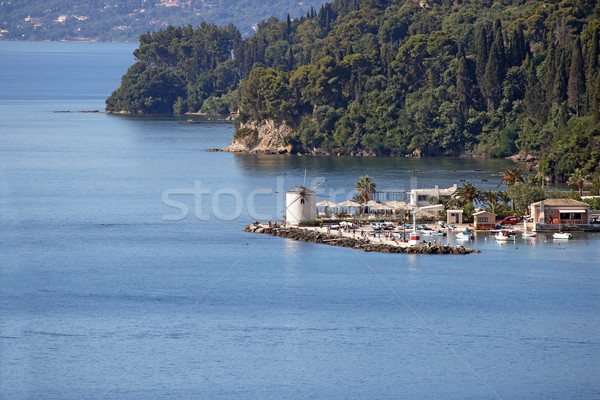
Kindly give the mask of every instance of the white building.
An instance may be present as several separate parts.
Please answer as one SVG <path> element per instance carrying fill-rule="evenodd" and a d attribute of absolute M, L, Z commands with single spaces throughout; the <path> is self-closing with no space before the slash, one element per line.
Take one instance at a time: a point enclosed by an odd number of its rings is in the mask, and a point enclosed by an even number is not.
<path fill-rule="evenodd" d="M 292 225 L 297 225 L 301 222 L 308 221 L 315 221 L 317 216 L 316 199 L 316 192 L 301 186 L 286 192 L 286 223 Z"/>
<path fill-rule="evenodd" d="M 455 184 L 451 187 L 446 189 L 440 189 L 437 185 L 432 189 L 412 189 L 410 192 L 410 204 L 419 207 L 424 207 L 433 205 L 428 201 L 428 197 L 434 196 L 439 198 L 441 196 L 452 196 L 457 189 L 457 184 Z"/>

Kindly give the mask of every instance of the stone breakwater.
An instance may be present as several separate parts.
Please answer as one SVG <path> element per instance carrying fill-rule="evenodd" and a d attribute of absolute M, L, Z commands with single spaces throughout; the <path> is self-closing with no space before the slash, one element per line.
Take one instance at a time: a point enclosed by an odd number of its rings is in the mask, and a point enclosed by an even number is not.
<path fill-rule="evenodd" d="M 245 227 L 244 230 L 253 233 L 259 233 L 288 238 L 301 241 L 326 244 L 357 249 L 369 252 L 394 253 L 417 254 L 461 254 L 480 253 L 480 251 L 460 246 L 453 246 L 437 244 L 409 246 L 403 243 L 402 245 L 383 243 L 377 243 L 367 238 L 356 238 L 325 233 L 316 231 L 309 228 L 289 227 L 269 227 L 259 223 L 254 223 Z"/>

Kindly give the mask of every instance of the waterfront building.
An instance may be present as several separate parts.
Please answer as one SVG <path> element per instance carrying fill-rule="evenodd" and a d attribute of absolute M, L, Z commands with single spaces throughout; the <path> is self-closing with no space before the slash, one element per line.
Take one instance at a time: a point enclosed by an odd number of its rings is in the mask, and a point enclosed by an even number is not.
<path fill-rule="evenodd" d="M 450 209 L 452 210 L 447 210 L 447 218 L 446 222 L 448 225 L 455 224 L 462 224 L 463 222 L 463 210 L 461 209 Z"/>
<path fill-rule="evenodd" d="M 435 205 L 430 203 L 429 198 L 431 197 L 452 196 L 457 189 L 457 184 L 454 184 L 451 188 L 440 189 L 436 184 L 434 188 L 429 188 L 405 190 L 383 190 L 374 192 L 373 200 L 383 202 L 394 201 L 402 201 L 406 202 L 410 205 L 421 208 Z"/>
<path fill-rule="evenodd" d="M 480 211 L 473 214 L 474 224 L 474 229 L 479 230 L 485 230 L 494 229 L 496 225 L 496 214 L 491 212 L 485 211 Z"/>
<path fill-rule="evenodd" d="M 571 199 L 548 199 L 534 203 L 530 205 L 530 215 L 537 224 L 558 225 L 562 224 L 566 225 L 577 224 L 589 224 L 590 210 L 590 206 L 586 203 Z"/>

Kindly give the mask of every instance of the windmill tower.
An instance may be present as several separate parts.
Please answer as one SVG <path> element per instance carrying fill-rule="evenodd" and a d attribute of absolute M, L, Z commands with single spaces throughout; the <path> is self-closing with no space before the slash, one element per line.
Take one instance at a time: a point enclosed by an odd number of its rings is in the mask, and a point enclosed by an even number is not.
<path fill-rule="evenodd" d="M 317 216 L 316 199 L 316 194 L 315 189 L 322 184 L 326 182 L 326 179 L 311 189 L 306 188 L 306 171 L 305 169 L 304 184 L 301 186 L 296 185 L 287 174 L 285 174 L 295 187 L 295 188 L 286 192 L 286 206 L 285 210 L 287 224 L 293 225 L 297 225 L 302 222 L 307 221 L 315 221 Z"/>

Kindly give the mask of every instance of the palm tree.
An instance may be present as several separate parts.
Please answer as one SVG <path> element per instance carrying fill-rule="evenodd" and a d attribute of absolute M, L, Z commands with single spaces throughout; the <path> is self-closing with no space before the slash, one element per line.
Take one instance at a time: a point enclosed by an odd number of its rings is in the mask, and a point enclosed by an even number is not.
<path fill-rule="evenodd" d="M 499 200 L 503 202 L 506 206 L 509 206 L 511 201 L 511 199 L 507 191 L 500 191 L 499 194 Z"/>
<path fill-rule="evenodd" d="M 351 200 L 357 203 L 362 204 L 364 203 L 364 199 L 360 194 L 356 194 Z"/>
<path fill-rule="evenodd" d="M 357 191 L 363 198 L 366 204 L 370 199 L 372 194 L 375 193 L 376 184 L 370 176 L 364 175 L 359 178 L 355 185 Z"/>
<path fill-rule="evenodd" d="M 481 195 L 482 199 L 483 200 L 489 205 L 493 205 L 497 204 L 501 197 L 501 192 L 496 190 L 490 190 L 488 191 L 482 191 Z"/>
<path fill-rule="evenodd" d="M 528 186 L 537 187 L 543 187 L 545 183 L 543 176 L 540 174 L 529 174 L 525 182 Z"/>
<path fill-rule="evenodd" d="M 475 186 L 469 182 L 465 182 L 454 192 L 453 197 L 464 201 L 472 204 L 474 201 L 481 200 L 482 196 L 482 193 L 479 186 Z"/>
<path fill-rule="evenodd" d="M 583 185 L 585 181 L 588 177 L 580 168 L 577 168 L 570 176 L 567 182 L 569 184 L 578 186 L 579 194 L 580 198 L 582 196 L 583 192 Z"/>
<path fill-rule="evenodd" d="M 498 187 L 502 185 L 503 184 L 505 184 L 510 187 L 511 186 L 517 182 L 524 182 L 524 179 L 520 170 L 516 168 L 508 168 L 504 173 L 503 177 L 500 182 L 499 181 Z"/>
<path fill-rule="evenodd" d="M 498 203 L 489 203 L 485 206 L 485 210 L 489 212 L 491 212 L 498 215 L 502 211 L 506 209 L 506 206 L 502 204 Z"/>

